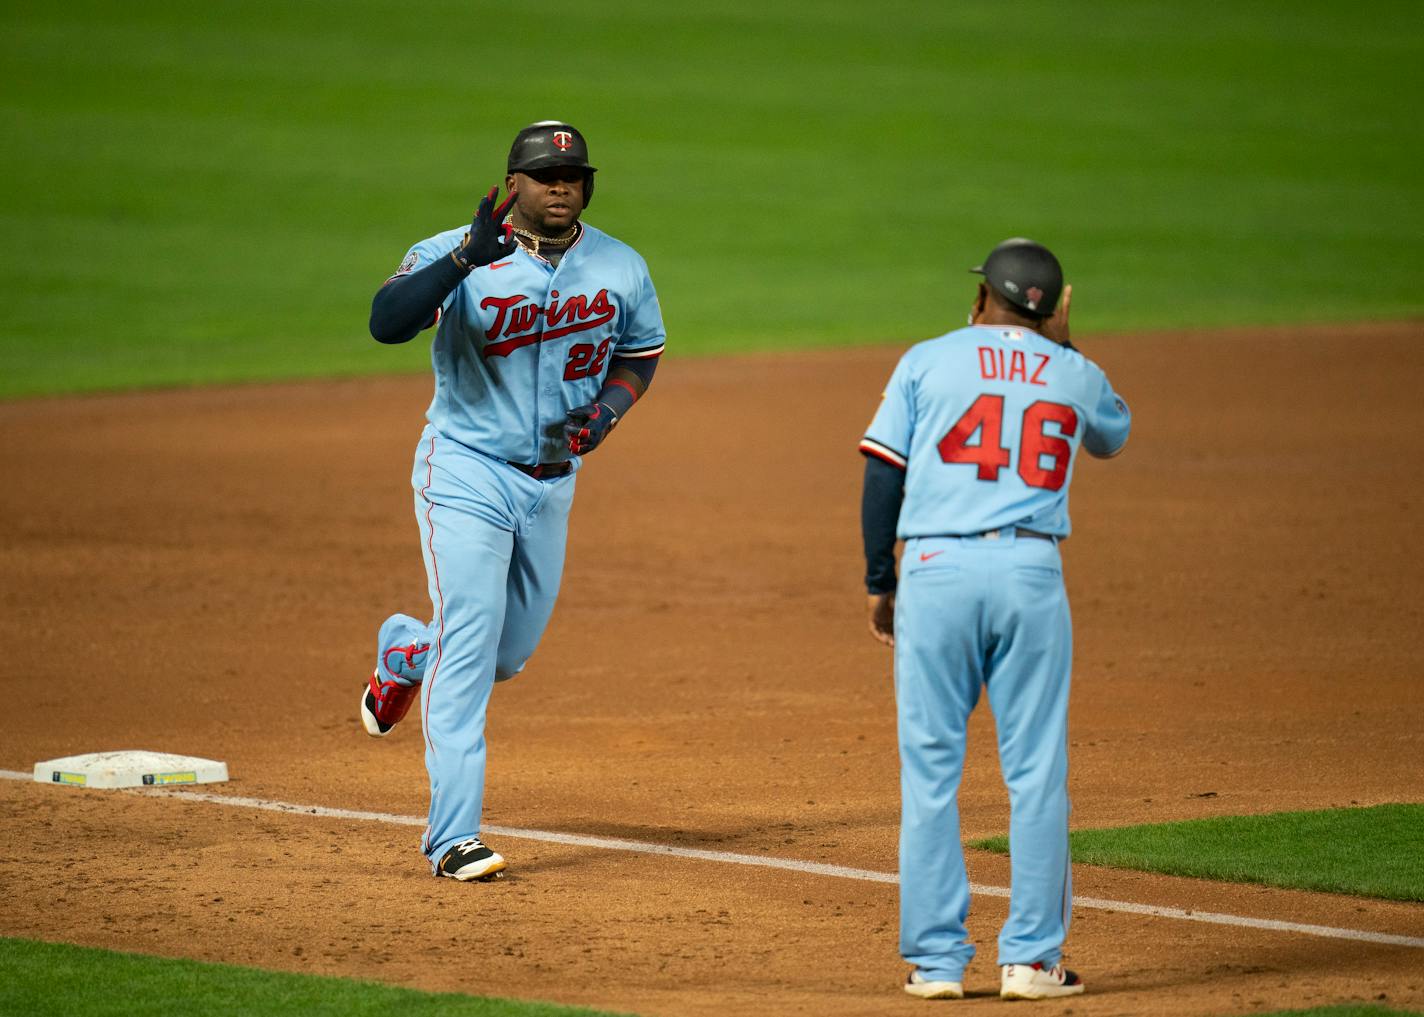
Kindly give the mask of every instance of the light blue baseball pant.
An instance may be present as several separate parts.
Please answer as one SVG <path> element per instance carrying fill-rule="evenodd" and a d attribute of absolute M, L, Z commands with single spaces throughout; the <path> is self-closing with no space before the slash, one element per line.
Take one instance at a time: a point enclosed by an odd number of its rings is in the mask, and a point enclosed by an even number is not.
<path fill-rule="evenodd" d="M 1072 648 L 1071 618 L 1055 542 L 1005 533 L 1001 538 L 920 538 L 906 541 L 895 608 L 895 674 L 901 766 L 902 816 L 900 850 L 901 954 L 929 980 L 961 981 L 975 950 L 965 931 L 971 896 L 961 846 L 957 796 L 964 763 L 967 721 L 985 687 L 996 723 L 1001 771 L 1009 792 L 1012 885 L 1008 917 L 999 937 L 999 964 L 1058 963 L 1070 921 L 1071 885 L 1068 850 L 1067 724 Z"/>
<path fill-rule="evenodd" d="M 422 681 L 420 706 L 431 795 L 428 825 L 422 847 L 434 866 L 450 846 L 480 831 L 486 760 L 485 727 L 487 707 L 494 683 L 517 674 L 535 649 L 553 611 L 564 562 L 568 516 L 574 495 L 576 471 L 556 479 L 539 480 L 445 437 L 427 425 L 417 451 L 412 480 L 433 615 L 428 625 L 402 624 L 395 615 L 381 631 L 392 646 L 427 641 L 431 647 L 414 670 L 389 675 L 404 684 Z"/>

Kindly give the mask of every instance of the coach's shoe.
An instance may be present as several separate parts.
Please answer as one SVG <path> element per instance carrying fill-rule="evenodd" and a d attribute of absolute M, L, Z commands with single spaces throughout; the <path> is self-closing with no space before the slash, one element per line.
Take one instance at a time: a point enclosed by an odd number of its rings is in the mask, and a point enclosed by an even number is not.
<path fill-rule="evenodd" d="M 463 881 L 486 881 L 497 877 L 507 866 L 505 859 L 482 843 L 478 837 L 471 837 L 456 844 L 445 853 L 437 867 L 436 875 Z"/>
<path fill-rule="evenodd" d="M 904 991 L 913 996 L 924 999 L 962 999 L 964 995 L 962 982 L 954 981 L 926 980 L 917 970 L 911 970 L 904 987 Z"/>
<path fill-rule="evenodd" d="M 1085 989 L 1084 983 L 1076 973 L 1063 967 L 1061 963 L 1046 968 L 1041 962 L 1030 965 L 1020 964 L 1001 966 L 1001 1000 L 1033 1000 L 1081 994 Z"/>
<path fill-rule="evenodd" d="M 411 706 L 419 697 L 420 685 L 402 686 L 393 681 L 381 682 L 378 671 L 373 673 L 367 687 L 363 692 L 360 709 L 362 724 L 368 734 L 374 737 L 385 737 L 406 714 Z"/>

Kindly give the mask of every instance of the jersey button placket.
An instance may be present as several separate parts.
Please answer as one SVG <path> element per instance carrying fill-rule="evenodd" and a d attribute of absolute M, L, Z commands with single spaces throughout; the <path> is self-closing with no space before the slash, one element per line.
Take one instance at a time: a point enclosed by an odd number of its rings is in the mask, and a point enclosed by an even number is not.
<path fill-rule="evenodd" d="M 553 349 L 544 340 L 543 336 L 546 329 L 548 308 L 557 297 L 558 290 L 554 282 L 558 273 L 557 267 L 537 259 L 546 270 L 546 287 L 540 307 L 539 319 L 540 341 L 537 346 L 536 409 L 534 438 L 536 451 L 536 461 L 542 462 L 550 459 L 552 454 L 545 452 L 549 439 L 540 424 L 545 418 L 546 414 L 542 407 L 548 406 L 551 414 L 559 405 L 559 372 L 561 368 L 561 351 Z"/>
<path fill-rule="evenodd" d="M 549 350 L 547 360 L 546 396 L 557 406 L 563 409 L 565 405 L 564 392 L 564 371 L 568 353 L 566 342 L 562 341 L 552 344 L 555 348 Z M 574 248 L 570 248 L 553 268 L 550 283 L 549 299 L 545 303 L 546 309 L 560 295 L 559 279 L 565 265 L 574 254 Z M 555 449 L 555 455 L 563 451 L 561 447 Z M 546 319 L 541 318 L 541 329 Z M 541 343 L 541 351 L 545 344 Z"/>

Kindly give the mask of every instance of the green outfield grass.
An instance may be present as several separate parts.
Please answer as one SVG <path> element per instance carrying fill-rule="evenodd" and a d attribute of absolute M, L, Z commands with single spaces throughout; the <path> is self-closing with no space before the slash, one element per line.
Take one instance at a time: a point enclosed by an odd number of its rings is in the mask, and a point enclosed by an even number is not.
<path fill-rule="evenodd" d="M 1317 1007 L 1312 1010 L 1278 1010 L 1268 1014 L 1255 1014 L 1255 1017 L 1420 1017 L 1420 1010 L 1393 1010 L 1387 1007 L 1368 1006 L 1368 1004 L 1347 1004 L 1339 1007 Z"/>
<path fill-rule="evenodd" d="M 427 993 L 344 979 L 267 972 L 234 966 L 169 959 L 15 939 L 0 939 L 0 1014 L 33 1017 L 211 1017 L 449 1017 L 615 1017 L 608 1012 L 446 993 Z"/>
<path fill-rule="evenodd" d="M 1162 824 L 1074 831 L 1069 838 L 1074 862 L 1194 877 L 1410 901 L 1424 901 L 1424 804 L 1392 804 L 1372 807 L 1225 817 Z M 970 846 L 1003 853 L 1008 851 L 1008 837 L 997 837 L 971 842 Z"/>
<path fill-rule="evenodd" d="M 30 1017 L 167 1017 L 178 1013 L 191 1017 L 438 1017 L 618 1017 L 608 1012 L 544 1004 L 408 990 L 372 983 L 325 977 L 274 973 L 226 965 L 160 958 L 27 940 L 0 938 L 0 1014 Z M 1302 1010 L 1278 1011 L 1256 1017 L 1422 1017 L 1418 1013 L 1375 1005 L 1349 1004 Z"/>
<path fill-rule="evenodd" d="M 919 339 L 962 322 L 973 282 L 965 273 L 1001 237 L 1028 233 L 1058 249 L 1076 286 L 1079 331 L 1424 315 L 1424 144 L 1415 101 L 1424 91 L 1424 41 L 1411 0 L 1142 4 L 1127 0 L 1014 0 L 995 6 L 820 0 L 708 0 L 689 9 L 648 0 L 568 6 L 540 25 L 481 6 L 431 8 L 386 0 L 277 4 L 13 0 L 0 9 L 0 124 L 6 138 L 1 193 L 0 396 L 131 386 L 425 369 L 426 343 L 384 349 L 364 333 L 370 295 L 413 241 L 466 221 L 479 193 L 499 180 L 512 131 L 535 118 L 566 117 L 587 131 L 600 181 L 589 219 L 635 244 L 650 260 L 676 353 Z"/>
<path fill-rule="evenodd" d="M 1341 1005 L 1301 1010 L 1279 1011 L 1266 1014 L 1253 1015 L 1253 1017 L 1424 1017 L 1418 1011 L 1393 1009 L 1376 1005 L 1354 1004 Z"/>

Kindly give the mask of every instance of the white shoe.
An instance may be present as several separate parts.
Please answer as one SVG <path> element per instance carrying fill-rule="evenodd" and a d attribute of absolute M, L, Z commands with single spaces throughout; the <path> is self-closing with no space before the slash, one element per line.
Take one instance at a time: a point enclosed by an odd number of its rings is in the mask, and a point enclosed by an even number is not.
<path fill-rule="evenodd" d="M 917 970 L 912 970 L 904 986 L 904 991 L 913 996 L 924 999 L 962 999 L 964 994 L 962 982 L 954 981 L 933 981 L 925 979 Z"/>
<path fill-rule="evenodd" d="M 1076 973 L 1064 968 L 1061 963 L 1046 968 L 1041 962 L 1029 965 L 1023 964 L 1005 965 L 1001 967 L 1001 999 L 1010 1000 L 1020 999 L 1029 1000 L 1059 997 L 1084 993 L 1085 984 Z"/>

